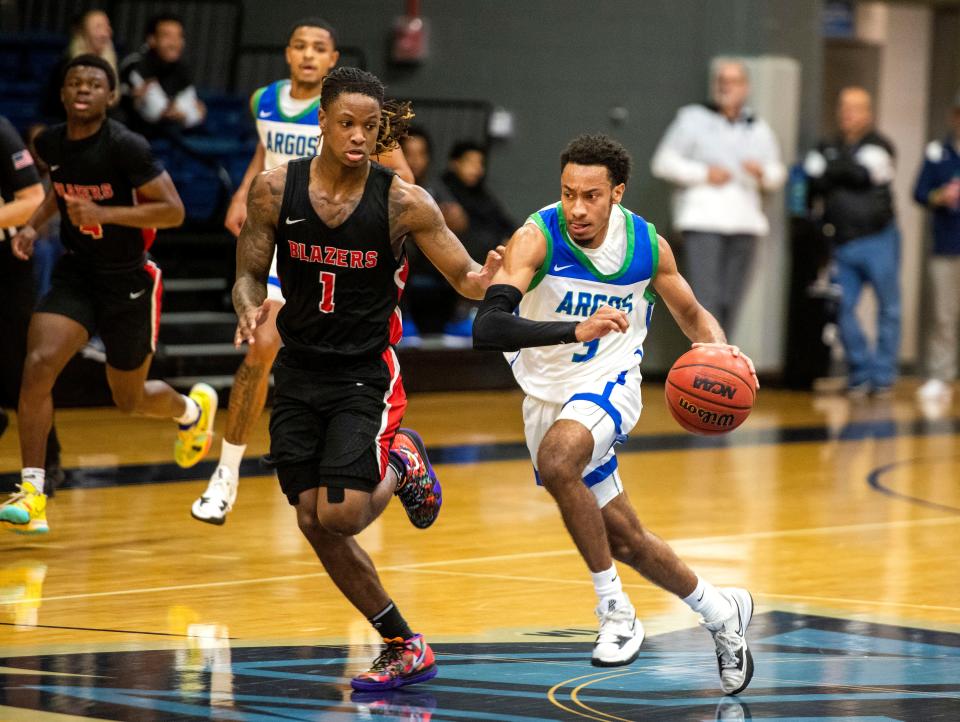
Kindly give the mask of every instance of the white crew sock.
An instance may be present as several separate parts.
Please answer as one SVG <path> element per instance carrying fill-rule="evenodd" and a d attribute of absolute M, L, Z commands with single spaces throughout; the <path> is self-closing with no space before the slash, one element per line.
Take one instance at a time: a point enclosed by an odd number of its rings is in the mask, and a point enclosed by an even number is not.
<path fill-rule="evenodd" d="M 223 440 L 219 464 L 228 468 L 231 472 L 236 480 L 239 478 L 239 469 L 247 444 L 233 444 L 225 440 Z"/>
<path fill-rule="evenodd" d="M 607 570 L 591 574 L 592 579 L 599 602 L 599 610 L 607 612 L 629 605 L 629 601 L 623 591 L 622 582 L 614 564 Z"/>
<path fill-rule="evenodd" d="M 44 493 L 45 475 L 45 468 L 26 467 L 21 470 L 21 482 L 30 482 L 39 493 Z"/>
<path fill-rule="evenodd" d="M 696 589 L 682 601 L 694 611 L 701 615 L 707 624 L 716 624 L 727 619 L 735 612 L 729 601 L 711 584 L 698 577 Z"/>
<path fill-rule="evenodd" d="M 173 419 L 181 426 L 189 426 L 195 423 L 199 418 L 201 414 L 201 410 L 199 404 L 191 398 L 187 396 L 181 395 L 184 400 L 186 410 L 182 417 Z"/>

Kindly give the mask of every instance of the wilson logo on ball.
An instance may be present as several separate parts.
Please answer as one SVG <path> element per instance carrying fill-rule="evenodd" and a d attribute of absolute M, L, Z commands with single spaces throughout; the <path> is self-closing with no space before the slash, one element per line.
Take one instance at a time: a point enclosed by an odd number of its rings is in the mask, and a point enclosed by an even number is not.
<path fill-rule="evenodd" d="M 736 388 L 729 384 L 713 379 L 707 377 L 695 376 L 693 383 L 694 389 L 701 389 L 707 392 L 733 399 L 736 394 Z"/>
<path fill-rule="evenodd" d="M 719 414 L 699 407 L 681 396 L 678 403 L 681 409 L 698 417 L 701 423 L 709 424 L 720 428 L 732 426 L 734 419 L 733 414 Z"/>

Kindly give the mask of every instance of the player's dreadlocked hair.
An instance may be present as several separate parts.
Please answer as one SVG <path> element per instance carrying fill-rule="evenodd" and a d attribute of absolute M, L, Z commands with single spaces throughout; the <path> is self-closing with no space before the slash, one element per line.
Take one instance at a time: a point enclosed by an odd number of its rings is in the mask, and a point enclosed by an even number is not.
<path fill-rule="evenodd" d="M 381 121 L 377 141 L 376 153 L 381 153 L 398 148 L 400 138 L 404 137 L 414 116 L 411 105 L 408 101 L 385 100 L 385 89 L 381 81 L 374 74 L 352 67 L 341 67 L 334 70 L 325 77 L 322 85 L 321 106 L 326 112 L 332 103 L 343 93 L 359 93 L 375 99 L 381 108 Z"/>
<path fill-rule="evenodd" d="M 568 163 L 573 163 L 579 165 L 602 165 L 606 167 L 612 182 L 615 186 L 628 181 L 631 169 L 631 157 L 623 145 L 606 135 L 602 134 L 593 135 L 583 134 L 573 139 L 568 145 L 561 155 L 561 172 Z"/>

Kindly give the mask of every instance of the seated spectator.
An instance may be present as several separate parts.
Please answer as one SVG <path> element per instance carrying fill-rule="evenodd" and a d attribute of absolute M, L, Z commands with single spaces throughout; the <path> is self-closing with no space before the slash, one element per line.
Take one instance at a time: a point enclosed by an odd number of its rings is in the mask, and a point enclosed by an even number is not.
<path fill-rule="evenodd" d="M 403 153 L 414 177 L 415 183 L 432 194 L 429 176 L 429 168 L 431 160 L 432 148 L 430 137 L 424 129 L 417 126 L 412 126 L 400 142 Z"/>
<path fill-rule="evenodd" d="M 120 67 L 121 88 L 129 115 L 129 125 L 148 135 L 154 135 L 196 127 L 205 120 L 206 110 L 193 84 L 191 71 L 183 59 L 185 44 L 183 23 L 176 15 L 164 14 L 153 17 L 147 24 L 145 45 L 138 51 L 125 58 Z"/>
<path fill-rule="evenodd" d="M 455 143 L 449 155 L 448 168 L 435 188 L 435 196 L 448 227 L 458 236 L 471 257 L 481 263 L 488 252 L 506 241 L 518 226 L 485 186 L 486 164 L 486 149 L 473 141 L 466 140 Z M 444 328 L 444 340 L 447 345 L 458 347 L 472 346 L 472 324 L 477 305 L 465 300 L 459 300 L 452 320 Z"/>
<path fill-rule="evenodd" d="M 63 71 L 66 63 L 81 54 L 94 54 L 107 61 L 116 72 L 117 68 L 117 57 L 113 42 L 113 33 L 110 21 L 106 13 L 101 10 L 94 9 L 83 13 L 72 23 L 70 40 L 62 58 L 54 67 L 48 80 L 41 102 L 41 113 L 44 117 L 63 120 L 65 115 L 60 98 Z"/>
<path fill-rule="evenodd" d="M 489 192 L 484 183 L 486 171 L 486 149 L 471 141 L 460 141 L 453 146 L 449 156 L 448 167 L 436 189 L 436 197 L 448 226 L 460 238 L 467 250 L 474 259 L 481 263 L 489 250 L 504 242 L 517 229 L 514 220 L 506 213 L 498 200 Z"/>
<path fill-rule="evenodd" d="M 401 303 L 403 319 L 403 338 L 400 347 L 415 348 L 422 345 L 421 331 L 425 333 L 439 333 L 451 317 L 458 295 L 432 263 L 424 257 L 415 244 L 407 244 L 407 251 L 410 264 L 410 269 Z M 432 180 L 430 168 L 432 145 L 429 134 L 422 127 L 412 126 L 400 142 L 404 155 L 417 184 L 435 196 L 435 184 Z"/>

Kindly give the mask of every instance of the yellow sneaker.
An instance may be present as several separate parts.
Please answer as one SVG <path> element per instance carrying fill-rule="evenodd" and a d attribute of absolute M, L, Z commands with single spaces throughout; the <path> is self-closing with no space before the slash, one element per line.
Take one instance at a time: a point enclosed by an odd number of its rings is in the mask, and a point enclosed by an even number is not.
<path fill-rule="evenodd" d="M 185 427 L 181 425 L 175 445 L 175 461 L 180 467 L 188 468 L 193 466 L 203 459 L 210 449 L 213 438 L 214 421 L 218 403 L 218 397 L 216 391 L 208 385 L 203 383 L 197 383 L 190 389 L 189 397 L 199 405 L 201 412 L 199 417 L 195 423 Z"/>
<path fill-rule="evenodd" d="M 49 531 L 45 512 L 47 499 L 45 494 L 38 492 L 35 486 L 29 481 L 23 481 L 0 507 L 0 520 L 8 530 L 23 534 L 43 534 Z"/>

